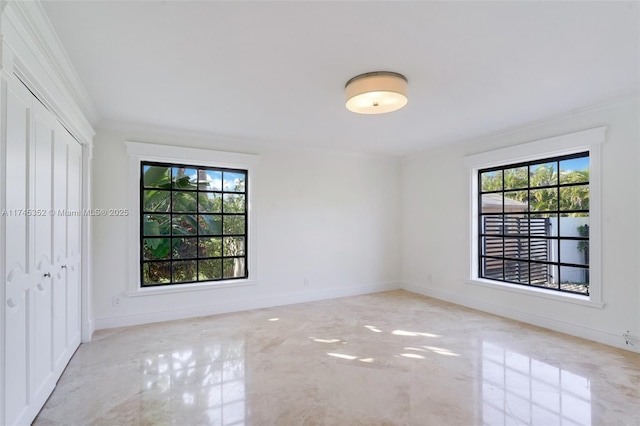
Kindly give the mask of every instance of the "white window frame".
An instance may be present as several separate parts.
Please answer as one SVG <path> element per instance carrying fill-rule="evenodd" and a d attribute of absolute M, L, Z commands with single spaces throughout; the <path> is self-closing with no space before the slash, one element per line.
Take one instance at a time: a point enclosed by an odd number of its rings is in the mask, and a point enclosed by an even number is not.
<path fill-rule="evenodd" d="M 256 210 L 253 202 L 256 198 L 257 174 L 260 161 L 259 155 L 236 153 L 166 145 L 126 141 L 125 145 L 129 160 L 129 251 L 128 255 L 129 265 L 129 289 L 128 296 L 138 296 L 182 292 L 249 285 L 257 284 L 257 253 Z M 247 231 L 248 239 L 247 256 L 249 276 L 245 279 L 224 280 L 149 287 L 142 287 L 140 280 L 140 183 L 141 163 L 144 161 L 185 164 L 196 166 L 214 167 L 236 169 L 243 169 L 248 171 L 247 218 L 248 222 Z"/>
<path fill-rule="evenodd" d="M 466 283 L 512 292 L 600 308 L 604 307 L 602 295 L 601 256 L 601 145 L 606 142 L 606 126 L 586 130 L 476 154 L 465 157 L 464 162 L 469 174 L 469 185 L 470 219 L 469 226 L 470 244 L 469 277 Z M 589 269 L 590 282 L 588 295 L 564 293 L 548 289 L 524 286 L 491 280 L 479 277 L 478 228 L 478 171 L 482 169 L 576 153 L 588 151 L 590 163 L 589 190 L 590 194 L 589 219 L 589 258 L 590 262 Z"/>

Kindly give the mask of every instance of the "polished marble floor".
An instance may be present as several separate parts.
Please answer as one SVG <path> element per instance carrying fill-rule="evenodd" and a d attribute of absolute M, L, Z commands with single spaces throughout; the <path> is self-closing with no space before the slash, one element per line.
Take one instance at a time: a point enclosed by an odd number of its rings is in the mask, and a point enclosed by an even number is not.
<path fill-rule="evenodd" d="M 91 343 L 82 345 L 71 361 L 57 387 L 34 424 L 38 425 L 325 425 L 640 425 L 640 355 L 620 350 L 398 290 L 388 292 L 186 320 L 99 331 Z"/>

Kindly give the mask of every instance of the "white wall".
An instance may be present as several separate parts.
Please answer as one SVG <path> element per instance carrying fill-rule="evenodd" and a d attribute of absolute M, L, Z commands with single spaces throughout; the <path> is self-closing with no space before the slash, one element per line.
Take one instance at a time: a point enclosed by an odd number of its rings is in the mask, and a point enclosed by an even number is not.
<path fill-rule="evenodd" d="M 633 347 L 625 346 L 622 334 L 628 330 L 635 336 L 640 335 L 640 275 L 637 261 L 639 257 L 640 215 L 639 155 L 640 137 L 638 102 L 636 98 L 488 138 L 468 141 L 435 149 L 403 159 L 401 172 L 402 206 L 401 280 L 403 288 L 416 292 L 620 347 L 638 351 L 638 343 Z M 607 141 L 602 147 L 602 292 L 605 308 L 596 308 L 479 286 L 467 283 L 469 268 L 469 175 L 463 160 L 465 156 L 600 126 L 608 126 Z"/>
<path fill-rule="evenodd" d="M 127 295 L 129 284 L 127 280 L 128 221 L 126 217 L 98 217 L 93 219 L 93 298 L 96 328 L 102 328 L 225 312 L 379 291 L 397 287 L 399 266 L 399 160 L 385 157 L 346 153 L 313 151 L 277 144 L 260 144 L 208 138 L 201 135 L 137 128 L 118 128 L 112 126 L 100 128 L 94 140 L 93 208 L 126 208 L 129 190 L 128 163 L 124 144 L 125 140 L 154 143 L 183 145 L 189 147 L 256 154 L 260 155 L 259 180 L 253 189 L 258 192 L 254 205 L 257 209 L 257 228 L 258 258 L 258 284 L 179 293 L 137 297 Z M 113 307 L 113 296 L 120 297 L 120 304 Z M 309 286 L 304 286 L 304 278 L 309 279 Z"/>

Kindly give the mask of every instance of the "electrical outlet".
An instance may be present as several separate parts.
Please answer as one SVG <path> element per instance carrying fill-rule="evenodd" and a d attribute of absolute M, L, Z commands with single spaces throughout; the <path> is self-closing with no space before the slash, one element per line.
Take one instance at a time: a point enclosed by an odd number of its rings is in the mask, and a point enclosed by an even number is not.
<path fill-rule="evenodd" d="M 113 296 L 112 301 L 112 305 L 115 306 L 119 306 L 121 302 L 121 298 L 118 296 Z"/>
<path fill-rule="evenodd" d="M 634 343 L 636 343 L 638 339 L 636 336 L 631 335 L 629 330 L 626 331 L 626 332 L 622 334 L 623 337 L 625 341 L 625 344 L 628 345 L 634 346 Z"/>

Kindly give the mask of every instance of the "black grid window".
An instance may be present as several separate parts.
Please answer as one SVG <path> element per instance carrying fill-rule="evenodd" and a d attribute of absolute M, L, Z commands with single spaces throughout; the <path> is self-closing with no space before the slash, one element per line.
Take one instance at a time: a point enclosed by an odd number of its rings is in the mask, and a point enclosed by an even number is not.
<path fill-rule="evenodd" d="M 487 279 L 572 293 L 589 295 L 589 152 L 584 152 L 563 156 L 478 170 L 478 229 L 479 277 Z"/>
<path fill-rule="evenodd" d="M 171 164 L 151 162 L 141 162 L 140 196 L 140 235 L 141 283 L 143 287 L 248 278 L 247 256 L 248 238 L 247 229 L 248 171 L 244 170 Z"/>

